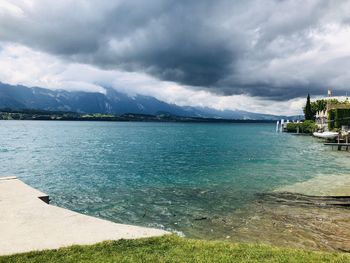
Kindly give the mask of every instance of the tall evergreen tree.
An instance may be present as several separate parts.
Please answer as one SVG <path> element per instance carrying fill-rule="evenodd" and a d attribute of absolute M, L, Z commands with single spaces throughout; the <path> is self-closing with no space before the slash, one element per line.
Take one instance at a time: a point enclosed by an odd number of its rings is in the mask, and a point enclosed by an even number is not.
<path fill-rule="evenodd" d="M 314 120 L 314 116 L 312 110 L 310 99 L 310 94 L 308 94 L 305 108 L 304 112 L 305 116 L 305 120 Z"/>

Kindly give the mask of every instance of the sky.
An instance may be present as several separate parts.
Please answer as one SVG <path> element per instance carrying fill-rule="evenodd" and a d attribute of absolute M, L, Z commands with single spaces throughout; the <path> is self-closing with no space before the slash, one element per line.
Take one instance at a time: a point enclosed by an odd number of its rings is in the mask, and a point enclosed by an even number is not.
<path fill-rule="evenodd" d="M 350 61 L 350 1 L 336 0 L 214 0 L 65 0 L 55 1 L 39 0 L 0 0 L 0 82 L 58 89 L 104 92 L 104 87 L 114 88 L 132 95 L 139 94 L 150 95 L 167 102 L 183 105 L 212 107 L 218 109 L 237 109 L 255 112 L 278 114 L 300 114 L 308 92 L 313 97 L 325 96 L 328 89 L 332 89 L 335 95 L 344 96 L 348 90 Z"/>

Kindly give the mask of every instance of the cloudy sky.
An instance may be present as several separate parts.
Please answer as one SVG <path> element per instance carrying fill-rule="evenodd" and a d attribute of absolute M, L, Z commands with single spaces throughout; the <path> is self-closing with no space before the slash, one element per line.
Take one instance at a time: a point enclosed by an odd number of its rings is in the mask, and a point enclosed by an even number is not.
<path fill-rule="evenodd" d="M 0 0 L 0 82 L 57 89 L 82 90 L 104 92 L 103 87 L 110 87 L 132 94 L 151 95 L 165 101 L 182 105 L 207 106 L 219 109 L 241 109 L 256 112 L 280 114 L 299 114 L 308 92 L 315 97 L 324 95 L 330 87 L 336 95 L 345 96 L 350 80 L 350 0 L 251 0 L 240 1 L 228 0 L 62 0 L 58 1 L 36 0 Z"/>

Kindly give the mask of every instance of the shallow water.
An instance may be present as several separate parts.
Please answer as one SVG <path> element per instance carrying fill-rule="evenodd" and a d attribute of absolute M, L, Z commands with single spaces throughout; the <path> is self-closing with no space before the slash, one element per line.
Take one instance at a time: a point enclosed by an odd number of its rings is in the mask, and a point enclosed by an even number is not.
<path fill-rule="evenodd" d="M 236 241 L 258 241 L 281 244 L 289 243 L 304 246 L 301 238 L 292 242 L 282 235 L 280 230 L 266 229 L 271 212 L 266 213 L 265 218 L 261 210 L 261 194 L 317 177 L 350 174 L 349 153 L 332 151 L 315 138 L 285 134 L 275 134 L 275 124 L 200 124 L 164 123 L 78 122 L 14 121 L 0 121 L 0 175 L 15 175 L 27 183 L 49 194 L 53 204 L 117 222 L 159 227 L 180 232 L 187 236 L 211 239 L 228 239 Z M 273 207 L 265 210 L 276 212 L 277 206 L 266 201 L 264 206 Z"/>
<path fill-rule="evenodd" d="M 350 174 L 342 174 L 340 175 L 327 175 L 317 176 L 309 180 L 300 182 L 290 185 L 285 186 L 275 189 L 275 192 L 286 192 L 295 193 L 312 196 L 350 196 Z"/>

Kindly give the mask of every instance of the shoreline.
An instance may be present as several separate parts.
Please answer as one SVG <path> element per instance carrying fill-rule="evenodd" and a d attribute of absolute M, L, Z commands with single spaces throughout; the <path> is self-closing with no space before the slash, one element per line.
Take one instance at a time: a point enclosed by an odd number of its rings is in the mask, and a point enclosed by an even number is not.
<path fill-rule="evenodd" d="M 118 115 L 116 114 L 85 113 L 58 111 L 53 111 L 29 109 L 16 110 L 6 109 L 0 109 L 0 120 L 30 120 L 53 121 L 96 121 L 119 122 L 169 122 L 192 123 L 274 123 L 277 121 L 273 118 L 269 119 L 236 119 L 213 117 L 187 116 L 174 115 L 169 113 L 152 114 L 132 113 L 126 113 Z"/>
<path fill-rule="evenodd" d="M 160 236 L 170 234 L 169 232 L 163 230 L 116 223 L 75 212 L 48 204 L 49 200 L 48 196 L 24 183 L 15 177 L 0 177 L 0 211 L 6 211 L 6 213 L 0 213 L 0 229 L 2 229 L 0 237 L 0 255 L 4 255 L 48 249 L 57 249 L 63 247 L 74 245 L 84 245 L 93 244 L 108 240 L 131 239 Z"/>
<path fill-rule="evenodd" d="M 261 201 L 250 205 L 252 213 L 242 211 L 241 216 L 230 218 L 224 218 L 226 226 L 220 230 L 221 219 L 210 219 L 211 223 L 204 221 L 202 227 L 208 227 L 220 232 L 226 230 L 231 233 L 227 241 L 245 243 L 257 242 L 281 247 L 341 251 L 350 251 L 350 242 L 347 231 L 341 229 L 350 229 L 350 223 L 346 208 L 330 203 L 321 199 L 314 200 L 317 192 L 307 192 L 302 190 L 313 190 L 310 185 L 324 193 L 341 196 L 347 192 L 339 192 L 337 187 L 326 192 L 322 191 L 329 186 L 331 180 L 336 186 L 342 186 L 347 175 L 332 176 L 319 176 L 306 181 L 279 188 L 269 194 L 261 195 Z M 0 237 L 0 255 L 5 255 L 47 249 L 55 249 L 72 245 L 80 245 L 93 244 L 107 240 L 130 239 L 165 235 L 170 233 L 162 230 L 114 223 L 101 219 L 92 217 L 54 206 L 48 204 L 49 199 L 47 195 L 27 185 L 15 177 L 0 177 L 0 210 L 10 212 L 0 215 L 0 227 L 7 230 Z M 328 178 L 320 188 L 316 182 L 323 182 L 324 178 Z M 270 234 L 260 236 L 261 230 Z M 325 197 L 323 194 L 318 197 Z M 347 182 L 350 184 L 350 178 Z"/>
<path fill-rule="evenodd" d="M 212 229 L 215 234 L 214 240 L 223 240 L 238 243 L 253 243 L 266 244 L 274 246 L 298 249 L 305 249 L 319 251 L 327 251 L 350 252 L 350 216 L 349 212 L 350 198 L 350 176 L 345 175 L 318 176 L 309 180 L 278 188 L 269 192 L 259 194 L 257 200 L 242 208 L 234 211 L 231 215 L 227 215 L 223 217 L 213 217 L 206 220 L 200 221 L 202 228 Z M 197 237 L 201 236 L 200 227 L 193 234 Z"/>

